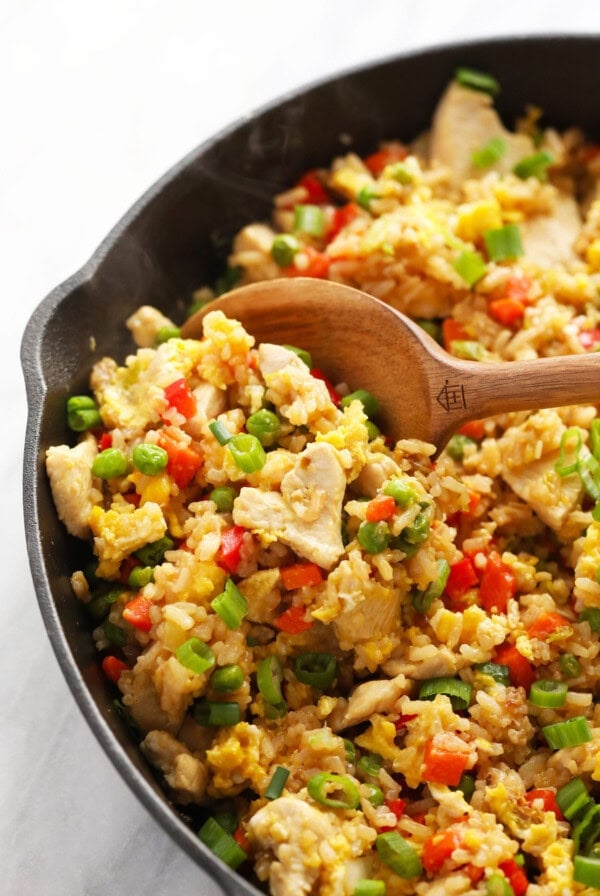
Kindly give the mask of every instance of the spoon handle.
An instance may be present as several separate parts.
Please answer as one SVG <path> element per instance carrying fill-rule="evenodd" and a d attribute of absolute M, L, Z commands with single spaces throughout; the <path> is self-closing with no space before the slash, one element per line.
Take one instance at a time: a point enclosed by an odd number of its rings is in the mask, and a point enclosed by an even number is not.
<path fill-rule="evenodd" d="M 479 417 L 488 416 L 503 412 L 555 407 L 585 403 L 600 403 L 600 353 L 587 354 L 556 357 L 517 362 L 484 363 L 460 362 L 452 365 L 457 374 L 461 374 L 470 416 Z"/>

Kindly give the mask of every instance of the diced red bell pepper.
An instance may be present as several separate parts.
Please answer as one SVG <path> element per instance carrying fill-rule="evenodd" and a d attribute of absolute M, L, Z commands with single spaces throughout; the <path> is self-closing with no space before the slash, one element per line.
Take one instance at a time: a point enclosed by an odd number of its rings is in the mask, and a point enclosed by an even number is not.
<path fill-rule="evenodd" d="M 525 793 L 525 800 L 530 806 L 535 802 L 541 802 L 544 810 L 553 812 L 558 820 L 563 820 L 563 815 L 556 800 L 556 792 L 550 789 L 541 788 L 537 789 L 533 789 Z"/>
<path fill-rule="evenodd" d="M 423 774 L 423 780 L 435 783 L 457 786 L 469 760 L 469 754 L 463 751 L 449 750 L 439 743 L 435 735 L 426 742 L 425 748 Z"/>
<path fill-rule="evenodd" d="M 310 277 L 323 279 L 327 277 L 330 263 L 329 257 L 325 254 L 315 249 L 311 246 L 305 246 L 296 254 L 295 261 L 302 257 L 308 261 L 304 266 L 299 267 L 294 263 L 284 268 L 282 272 L 285 276 L 292 277 Z"/>
<path fill-rule="evenodd" d="M 275 626 L 280 630 L 288 634 L 300 634 L 310 629 L 314 624 L 312 619 L 307 620 L 305 607 L 299 606 L 292 606 L 286 610 L 277 618 L 274 621 Z"/>
<path fill-rule="evenodd" d="M 315 563 L 309 562 L 302 562 L 279 569 L 283 585 L 286 590 L 294 590 L 302 587 L 319 585 L 323 580 L 323 576 L 321 570 Z"/>
<path fill-rule="evenodd" d="M 442 333 L 443 343 L 446 351 L 450 351 L 452 341 L 460 341 L 469 340 L 469 336 L 461 324 L 457 322 L 454 318 L 448 317 L 443 320 L 442 325 Z"/>
<path fill-rule="evenodd" d="M 366 509 L 366 520 L 370 522 L 377 522 L 389 520 L 395 513 L 397 509 L 396 503 L 393 497 L 381 493 L 368 502 Z"/>
<path fill-rule="evenodd" d="M 164 395 L 170 408 L 174 408 L 183 416 L 187 419 L 191 417 L 196 413 L 197 405 L 195 397 L 186 382 L 185 378 L 181 378 L 168 385 L 164 390 Z"/>
<path fill-rule="evenodd" d="M 570 626 L 569 620 L 561 614 L 554 612 L 546 612 L 537 617 L 528 630 L 529 637 L 544 640 L 559 630 Z"/>
<path fill-rule="evenodd" d="M 478 575 L 474 567 L 472 559 L 467 556 L 450 566 L 450 571 L 445 588 L 445 592 L 451 601 L 456 601 L 478 583 Z"/>
<path fill-rule="evenodd" d="M 297 186 L 302 187 L 306 190 L 307 194 L 306 202 L 310 204 L 321 204 L 329 201 L 329 197 L 325 189 L 319 179 L 315 171 L 309 171 L 299 179 Z"/>
<path fill-rule="evenodd" d="M 394 721 L 395 728 L 397 733 L 402 733 L 406 729 L 407 723 L 417 718 L 417 714 L 402 714 Z"/>
<path fill-rule="evenodd" d="M 497 648 L 494 655 L 494 661 L 499 664 L 508 666 L 511 684 L 516 687 L 522 687 L 528 692 L 535 678 L 535 672 L 533 667 L 529 662 L 517 649 L 515 645 L 507 643 Z"/>
<path fill-rule="evenodd" d="M 579 334 L 579 339 L 583 348 L 587 350 L 594 349 L 600 345 L 600 328 L 596 328 L 594 329 L 581 330 Z"/>
<path fill-rule="evenodd" d="M 484 868 L 477 866 L 473 864 L 469 864 L 464 867 L 464 870 L 473 885 L 477 884 L 479 880 L 483 877 L 484 873 Z"/>
<path fill-rule="evenodd" d="M 101 664 L 101 667 L 104 674 L 112 683 L 117 684 L 121 673 L 129 668 L 127 664 L 113 655 L 103 657 Z"/>
<path fill-rule="evenodd" d="M 371 154 L 364 159 L 364 163 L 371 173 L 377 178 L 387 166 L 394 163 L 405 159 L 408 153 L 406 148 L 401 146 L 389 146 L 381 149 Z"/>
<path fill-rule="evenodd" d="M 397 819 L 400 819 L 404 813 L 406 805 L 406 801 L 400 798 L 388 800 L 385 804 L 389 811 L 390 811 L 395 815 Z"/>
<path fill-rule="evenodd" d="M 141 631 L 146 632 L 150 631 L 152 625 L 152 621 L 150 615 L 150 611 L 153 605 L 152 602 L 142 595 L 139 595 L 126 603 L 122 612 L 123 619 L 131 625 Z"/>
<path fill-rule="evenodd" d="M 135 507 L 139 507 L 141 500 L 141 495 L 135 492 L 129 492 L 131 493 L 124 494 L 123 497 L 125 501 Z"/>
<path fill-rule="evenodd" d="M 199 453 L 192 448 L 167 436 L 159 436 L 158 444 L 167 452 L 168 458 L 166 471 L 180 489 L 187 487 L 191 482 L 203 463 L 203 459 Z"/>
<path fill-rule="evenodd" d="M 322 371 L 314 367 L 310 372 L 313 377 L 324 382 L 332 402 L 338 407 L 341 401 L 341 396 L 337 391 L 329 380 Z"/>
<path fill-rule="evenodd" d="M 511 568 L 503 562 L 499 554 L 494 551 L 489 554 L 486 566 L 481 578 L 480 587 L 480 603 L 487 612 L 505 613 L 508 600 L 514 597 L 517 589 L 517 584 L 515 575 Z"/>
<path fill-rule="evenodd" d="M 524 896 L 528 888 L 529 882 L 524 871 L 513 858 L 499 864 L 499 868 L 504 874 L 513 890 L 514 896 Z"/>
<path fill-rule="evenodd" d="M 231 573 L 235 574 L 240 563 L 241 557 L 241 551 L 245 534 L 247 530 L 240 526 L 235 525 L 224 530 L 221 537 L 221 544 L 217 556 L 217 563 Z"/>
<path fill-rule="evenodd" d="M 108 432 L 103 432 L 100 437 L 98 441 L 98 445 L 99 451 L 103 451 L 111 447 L 112 447 L 112 434 Z"/>
<path fill-rule="evenodd" d="M 240 823 L 233 835 L 234 839 L 243 850 L 248 853 L 251 852 L 252 847 L 250 842 L 246 834 L 244 829 Z"/>
<path fill-rule="evenodd" d="M 450 858 L 455 849 L 460 848 L 462 841 L 461 837 L 455 831 L 447 830 L 435 833 L 424 842 L 422 856 L 421 855 L 423 866 L 427 872 L 431 877 L 437 875 L 446 861 Z"/>
<path fill-rule="evenodd" d="M 360 213 L 360 208 L 357 203 L 349 202 L 343 206 L 335 209 L 332 218 L 332 222 L 327 235 L 328 241 L 332 240 L 337 236 L 339 232 L 354 220 Z"/>
<path fill-rule="evenodd" d="M 488 308 L 490 316 L 496 321 L 504 326 L 511 326 L 522 322 L 525 310 L 525 306 L 523 302 L 513 298 L 506 297 L 490 301 Z"/>

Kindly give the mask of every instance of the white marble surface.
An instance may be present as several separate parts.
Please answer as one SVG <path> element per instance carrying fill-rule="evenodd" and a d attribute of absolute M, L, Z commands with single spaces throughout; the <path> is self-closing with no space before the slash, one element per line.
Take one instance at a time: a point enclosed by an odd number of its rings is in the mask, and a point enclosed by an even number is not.
<path fill-rule="evenodd" d="M 218 889 L 163 832 L 128 789 L 104 755 L 71 697 L 47 640 L 31 584 L 21 522 L 21 455 L 26 419 L 25 396 L 18 363 L 19 340 L 29 314 L 48 291 L 82 265 L 122 213 L 166 168 L 215 130 L 293 87 L 343 68 L 408 49 L 456 39 L 515 33 L 600 31 L 600 4 L 593 0 L 569 4 L 561 0 L 504 0 L 497 4 L 458 0 L 306 0 L 302 3 L 182 0 L 96 0 L 0 0 L 0 217 L 3 326 L 0 385 L 4 418 L 0 471 L 5 497 L 0 547 L 5 575 L 2 591 L 0 685 L 0 892 L 9 896 L 110 896 L 216 894 Z"/>

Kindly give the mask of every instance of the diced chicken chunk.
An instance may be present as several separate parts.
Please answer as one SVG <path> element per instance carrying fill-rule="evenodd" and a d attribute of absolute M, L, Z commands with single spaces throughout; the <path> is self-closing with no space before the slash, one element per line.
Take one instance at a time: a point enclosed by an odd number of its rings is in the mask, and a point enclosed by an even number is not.
<path fill-rule="evenodd" d="M 244 486 L 234 504 L 233 519 L 236 524 L 279 540 L 290 547 L 299 555 L 329 570 L 345 550 L 341 537 L 342 503 L 346 486 L 346 477 L 333 447 L 326 443 L 310 443 L 298 457 L 293 467 L 281 480 L 281 492 L 268 492 Z"/>
<path fill-rule="evenodd" d="M 336 730 L 341 730 L 368 720 L 375 713 L 388 713 L 393 710 L 396 701 L 410 690 L 410 685 L 404 675 L 400 674 L 390 679 L 383 679 L 366 682 L 357 686 L 350 696 L 342 718 L 336 726 Z"/>
<path fill-rule="evenodd" d="M 243 280 L 247 282 L 276 278 L 281 275 L 281 270 L 271 256 L 271 247 L 276 234 L 272 228 L 264 224 L 255 223 L 246 226 L 236 235 L 233 246 L 233 250 L 228 260 L 230 266 L 241 266 L 244 270 Z"/>
<path fill-rule="evenodd" d="M 91 468 L 97 453 L 97 444 L 95 439 L 90 436 L 72 448 L 62 445 L 49 448 L 46 455 L 46 467 L 50 482 L 53 497 L 59 517 L 71 535 L 84 539 L 90 536 L 90 517 L 92 510 L 102 499 L 102 494 L 93 484 Z"/>
<path fill-rule="evenodd" d="M 306 425 L 315 429 L 330 428 L 331 424 L 338 421 L 341 415 L 331 399 L 324 382 L 313 377 L 305 363 L 293 352 L 281 346 L 263 342 L 259 348 L 259 367 L 267 386 L 266 398 L 274 403 L 285 417 L 295 426 Z"/>
<path fill-rule="evenodd" d="M 166 731 L 154 730 L 148 733 L 141 743 L 140 747 L 150 762 L 162 772 L 176 799 L 182 804 L 203 802 L 205 794 L 208 775 L 206 765 L 189 751 L 187 747 Z"/>
<path fill-rule="evenodd" d="M 138 347 L 151 347 L 155 344 L 157 335 L 160 329 L 164 327 L 175 328 L 174 323 L 157 309 L 152 306 L 147 305 L 143 305 L 134 312 L 126 321 L 126 325 L 131 332 L 134 340 Z"/>
<path fill-rule="evenodd" d="M 214 419 L 226 409 L 227 400 L 225 391 L 210 383 L 204 382 L 193 389 L 193 394 L 196 401 L 196 413 L 187 419 L 184 429 L 195 439 L 200 440 L 204 434 L 204 426 L 206 422 Z"/>
<path fill-rule="evenodd" d="M 505 140 L 507 150 L 493 167 L 502 173 L 510 171 L 519 160 L 535 151 L 531 138 L 522 134 L 514 134 L 505 128 L 494 108 L 491 97 L 486 93 L 469 89 L 453 81 L 441 98 L 433 118 L 430 147 L 431 158 L 450 169 L 453 182 L 458 185 L 468 178 L 481 173 L 472 165 L 472 153 L 484 147 L 494 136 Z"/>
<path fill-rule="evenodd" d="M 580 232 L 582 221 L 577 203 L 573 197 L 559 194 L 556 199 L 555 207 L 552 213 L 547 215 L 538 215 L 524 220 L 520 226 L 524 252 L 525 256 L 543 268 L 571 263 L 577 259 L 574 249 L 574 244 Z"/>

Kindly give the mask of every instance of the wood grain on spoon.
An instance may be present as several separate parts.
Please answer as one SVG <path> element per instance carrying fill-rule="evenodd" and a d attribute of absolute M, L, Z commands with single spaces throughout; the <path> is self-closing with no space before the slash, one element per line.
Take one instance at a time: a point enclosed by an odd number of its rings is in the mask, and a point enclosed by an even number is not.
<path fill-rule="evenodd" d="M 241 322 L 257 341 L 290 344 L 309 350 L 315 364 L 335 383 L 346 382 L 352 390 L 363 387 L 374 394 L 382 405 L 377 424 L 394 439 L 420 438 L 442 448 L 454 432 L 465 422 L 504 412 L 600 402 L 600 353 L 545 358 L 522 362 L 477 362 L 460 360 L 446 353 L 423 329 L 395 309 L 360 291 L 331 281 L 299 278 L 265 281 L 238 288 L 216 300 L 190 318 L 181 329 L 184 337 L 201 337 L 204 314 L 217 308 Z"/>

